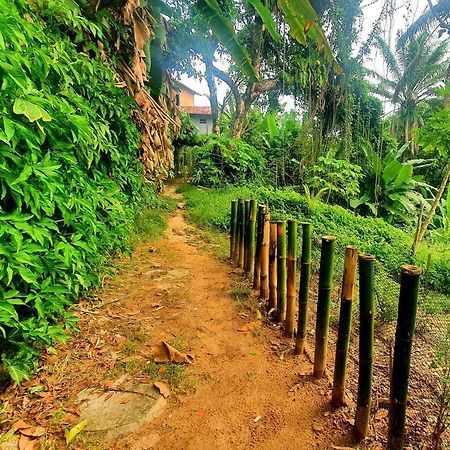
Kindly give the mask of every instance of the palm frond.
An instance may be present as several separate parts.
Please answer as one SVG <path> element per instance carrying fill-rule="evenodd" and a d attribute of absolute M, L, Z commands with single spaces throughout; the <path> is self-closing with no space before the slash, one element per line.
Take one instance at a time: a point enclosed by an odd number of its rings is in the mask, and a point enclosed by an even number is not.
<path fill-rule="evenodd" d="M 379 49 L 380 50 L 390 72 L 397 77 L 401 76 L 398 64 L 395 57 L 388 44 L 381 37 L 377 37 L 376 44 Z"/>

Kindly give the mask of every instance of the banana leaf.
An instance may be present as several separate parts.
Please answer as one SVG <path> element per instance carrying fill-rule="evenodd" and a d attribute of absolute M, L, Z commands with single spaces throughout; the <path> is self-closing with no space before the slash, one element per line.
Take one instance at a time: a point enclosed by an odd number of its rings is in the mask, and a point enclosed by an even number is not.
<path fill-rule="evenodd" d="M 277 30 L 275 21 L 274 20 L 269 9 L 259 0 L 247 0 L 247 3 L 253 6 L 256 11 L 261 18 L 267 31 L 275 42 L 279 44 L 281 43 L 281 37 Z"/>
<path fill-rule="evenodd" d="M 235 63 L 241 68 L 242 72 L 250 78 L 250 80 L 256 82 L 258 79 L 254 68 L 252 64 L 247 50 L 239 43 L 233 26 L 230 20 L 225 17 L 220 9 L 217 0 L 197 0 L 196 7 L 200 13 L 206 20 L 210 29 L 222 45 L 224 45 L 228 50 Z"/>

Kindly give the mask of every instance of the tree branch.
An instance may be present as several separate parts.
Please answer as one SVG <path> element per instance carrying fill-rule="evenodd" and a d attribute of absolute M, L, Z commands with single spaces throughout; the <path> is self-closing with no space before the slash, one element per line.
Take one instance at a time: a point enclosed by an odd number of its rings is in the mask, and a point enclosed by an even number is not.
<path fill-rule="evenodd" d="M 228 74 L 220 70 L 214 66 L 212 66 L 212 69 L 215 76 L 226 83 L 230 88 L 233 94 L 236 104 L 236 108 L 239 109 L 239 105 L 241 105 L 242 101 L 242 97 L 240 93 L 236 84 Z"/>

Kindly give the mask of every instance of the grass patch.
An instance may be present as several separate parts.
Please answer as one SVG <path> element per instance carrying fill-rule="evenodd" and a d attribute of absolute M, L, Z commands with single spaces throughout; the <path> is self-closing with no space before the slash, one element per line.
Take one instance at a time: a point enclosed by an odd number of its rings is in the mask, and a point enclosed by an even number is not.
<path fill-rule="evenodd" d="M 137 213 L 133 226 L 132 235 L 132 242 L 135 246 L 138 243 L 151 241 L 162 235 L 168 225 L 167 214 L 176 210 L 176 200 L 171 198 L 167 198 L 159 196 L 153 193 L 149 197 L 143 205 L 143 209 Z"/>
<path fill-rule="evenodd" d="M 425 267 L 428 253 L 432 255 L 431 269 L 427 279 L 428 287 L 420 290 L 419 305 L 430 315 L 446 314 L 450 312 L 450 251 L 450 247 L 447 243 L 426 241 L 421 247 L 416 257 L 412 261 L 409 255 L 413 234 L 412 230 L 399 229 L 380 219 L 358 216 L 341 207 L 328 205 L 318 201 L 308 202 L 306 198 L 290 189 L 276 189 L 256 187 L 229 187 L 215 190 L 181 185 L 178 189 L 184 195 L 187 208 L 186 216 L 193 222 L 204 228 L 221 232 L 227 232 L 229 228 L 231 200 L 241 197 L 255 197 L 261 202 L 268 202 L 273 220 L 282 220 L 292 217 L 300 220 L 308 220 L 312 222 L 314 244 L 312 258 L 313 273 L 318 271 L 320 259 L 320 239 L 322 235 L 334 234 L 337 238 L 334 278 L 335 285 L 339 286 L 341 281 L 345 246 L 356 245 L 361 251 L 374 254 L 377 259 L 375 271 L 375 294 L 377 306 L 377 319 L 381 322 L 386 323 L 396 319 L 399 287 L 398 280 L 401 264 L 412 263 Z M 228 252 L 228 238 L 222 234 L 226 247 Z"/>

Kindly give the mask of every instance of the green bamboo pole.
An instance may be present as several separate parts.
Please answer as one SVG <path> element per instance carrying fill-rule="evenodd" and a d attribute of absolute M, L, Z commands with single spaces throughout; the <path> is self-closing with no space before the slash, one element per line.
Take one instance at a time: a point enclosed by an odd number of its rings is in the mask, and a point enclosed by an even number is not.
<path fill-rule="evenodd" d="M 277 310 L 278 305 L 277 296 L 277 223 L 271 220 L 270 225 L 269 254 L 269 305 L 268 303 L 269 310 Z"/>
<path fill-rule="evenodd" d="M 238 235 L 239 239 L 238 258 L 238 264 L 240 268 L 243 268 L 244 262 L 244 254 L 245 242 L 244 244 L 245 236 L 245 200 L 241 198 L 238 201 Z"/>
<path fill-rule="evenodd" d="M 261 269 L 260 282 L 260 298 L 265 300 L 269 298 L 269 254 L 270 232 L 270 214 L 266 212 L 263 218 L 263 230 L 262 243 L 260 255 L 260 265 Z"/>
<path fill-rule="evenodd" d="M 317 308 L 314 363 L 314 370 L 313 374 L 315 378 L 322 378 L 324 374 L 326 365 L 329 324 L 330 304 L 331 300 L 332 282 L 334 256 L 335 240 L 335 236 L 322 236 L 321 257 L 319 275 L 318 297 Z"/>
<path fill-rule="evenodd" d="M 248 241 L 247 262 L 245 274 L 248 277 L 253 276 L 255 263 L 256 241 L 256 235 L 257 209 L 257 203 L 256 199 L 250 199 L 249 211 L 248 234 Z"/>
<path fill-rule="evenodd" d="M 345 383 L 350 337 L 351 326 L 352 308 L 357 261 L 358 261 L 358 252 L 357 247 L 347 246 L 345 252 L 344 271 L 342 285 L 339 324 L 336 346 L 335 366 L 334 371 L 334 377 L 331 402 L 333 406 L 338 407 L 345 405 Z"/>
<path fill-rule="evenodd" d="M 231 203 L 230 229 L 230 259 L 233 259 L 235 252 L 236 235 L 237 223 L 237 200 L 232 200 Z"/>
<path fill-rule="evenodd" d="M 288 337 L 294 337 L 295 327 L 296 303 L 296 288 L 297 256 L 298 251 L 297 244 L 297 221 L 293 219 L 289 219 L 287 225 L 288 242 L 287 249 L 287 299 L 286 312 L 285 335 Z"/>
<path fill-rule="evenodd" d="M 311 249 L 312 245 L 311 224 L 308 222 L 302 222 L 302 248 L 300 272 L 299 302 L 298 311 L 298 317 L 297 334 L 295 350 L 295 354 L 299 355 L 303 353 L 305 347 L 307 336 L 307 321 L 308 309 L 309 293 L 311 273 Z"/>
<path fill-rule="evenodd" d="M 244 218 L 245 223 L 244 228 L 244 263 L 243 267 L 244 271 L 244 276 L 247 272 L 248 262 L 248 257 L 249 235 L 249 226 L 250 204 L 250 199 L 245 199 Z"/>
<path fill-rule="evenodd" d="M 359 365 L 358 384 L 357 405 L 353 433 L 358 440 L 362 440 L 366 437 L 368 428 L 371 402 L 372 381 L 373 371 L 373 351 L 374 329 L 374 297 L 373 280 L 375 257 L 369 254 L 359 254 L 359 314 L 360 318 L 359 333 Z"/>
<path fill-rule="evenodd" d="M 402 450 L 403 446 L 406 417 L 406 409 L 412 348 L 416 316 L 421 268 L 410 265 L 403 265 L 401 268 L 401 281 L 395 342 L 391 382 L 390 395 L 389 426 L 388 435 L 387 450 Z"/>
<path fill-rule="evenodd" d="M 287 273 L 286 260 L 287 252 L 286 229 L 286 221 L 278 221 L 277 224 L 277 320 L 281 322 L 286 319 L 287 293 Z"/>
<path fill-rule="evenodd" d="M 253 278 L 253 290 L 260 290 L 261 270 L 261 252 L 263 236 L 263 230 L 264 218 L 266 207 L 263 203 L 258 205 L 257 221 L 256 245 Z"/>

